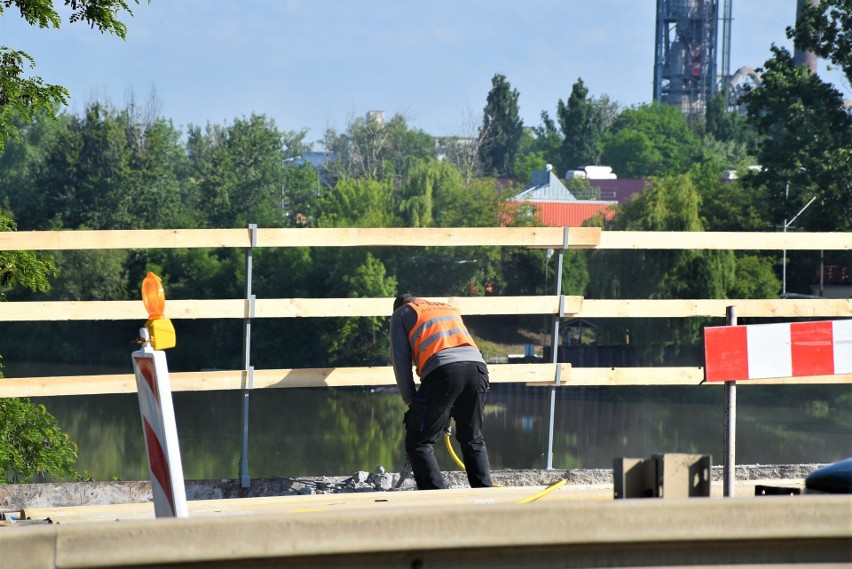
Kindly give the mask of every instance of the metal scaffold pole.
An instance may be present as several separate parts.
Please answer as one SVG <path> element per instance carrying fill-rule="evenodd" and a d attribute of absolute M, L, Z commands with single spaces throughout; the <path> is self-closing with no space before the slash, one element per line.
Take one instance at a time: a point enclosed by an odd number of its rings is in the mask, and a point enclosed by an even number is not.
<path fill-rule="evenodd" d="M 250 487 L 250 478 L 248 470 L 248 442 L 249 420 L 249 407 L 250 393 L 253 387 L 253 376 L 254 368 L 250 365 L 251 333 L 252 320 L 255 314 L 255 297 L 252 293 L 252 272 L 253 250 L 257 245 L 257 224 L 248 224 L 250 235 L 250 246 L 246 251 L 246 272 L 245 297 L 249 304 L 249 310 L 248 317 L 244 319 L 243 354 L 245 377 L 245 383 L 243 387 L 242 414 L 242 437 L 240 467 L 240 477 L 241 487 L 246 488 Z"/>
<path fill-rule="evenodd" d="M 562 280 L 564 253 L 568 246 L 569 230 L 567 227 L 563 229 L 563 240 L 562 249 L 558 250 L 556 277 L 556 293 L 559 298 L 559 308 L 558 313 L 554 320 L 552 336 L 552 361 L 555 365 L 555 382 L 550 394 L 550 407 L 548 437 L 548 444 L 546 454 L 546 469 L 550 470 L 553 469 L 553 455 L 556 399 L 556 392 L 561 384 L 561 368 L 558 363 L 559 329 L 561 317 L 564 316 L 564 297 L 562 294 Z"/>
<path fill-rule="evenodd" d="M 724 452 L 723 479 L 724 477 L 723 495 L 729 497 L 734 495 L 736 454 L 736 381 L 726 381 L 724 387 L 724 438 L 723 442 Z M 736 306 L 729 306 L 726 310 L 726 322 L 728 326 L 737 326 Z"/>

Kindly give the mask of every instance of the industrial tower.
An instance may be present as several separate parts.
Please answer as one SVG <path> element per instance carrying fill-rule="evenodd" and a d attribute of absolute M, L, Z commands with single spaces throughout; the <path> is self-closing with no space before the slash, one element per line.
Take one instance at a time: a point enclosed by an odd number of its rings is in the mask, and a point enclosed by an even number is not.
<path fill-rule="evenodd" d="M 691 121 L 703 118 L 707 103 L 717 90 L 716 62 L 717 58 L 717 24 L 719 20 L 719 0 L 657 0 L 653 97 L 656 102 L 677 106 Z"/>

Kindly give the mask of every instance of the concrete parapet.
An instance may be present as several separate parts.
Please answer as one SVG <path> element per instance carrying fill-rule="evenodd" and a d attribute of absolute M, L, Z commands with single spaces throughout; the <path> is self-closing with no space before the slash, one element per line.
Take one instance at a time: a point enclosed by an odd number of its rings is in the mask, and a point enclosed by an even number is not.
<path fill-rule="evenodd" d="M 464 567 L 473 565 L 495 567 L 580 567 L 720 565 L 794 565 L 848 566 L 852 561 L 852 496 L 750 497 L 746 498 L 584 501 L 521 504 L 489 502 L 488 495 L 496 489 L 476 489 L 477 500 L 467 503 L 406 507 L 376 500 L 356 509 L 261 514 L 23 527 L 0 530 L 0 547 L 5 565 L 19 569 L 162 566 L 230 567 L 235 566 L 276 567 L 306 566 L 319 567 Z M 439 499 L 443 491 L 416 493 Z"/>

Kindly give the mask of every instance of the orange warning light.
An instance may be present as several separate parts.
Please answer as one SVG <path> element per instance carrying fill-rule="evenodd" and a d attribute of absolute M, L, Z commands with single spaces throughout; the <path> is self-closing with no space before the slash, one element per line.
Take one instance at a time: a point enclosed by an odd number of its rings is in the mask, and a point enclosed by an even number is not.
<path fill-rule="evenodd" d="M 163 350 L 174 347 L 176 343 L 175 331 L 171 321 L 163 316 L 165 304 L 165 295 L 161 279 L 152 272 L 148 272 L 142 284 L 142 299 L 149 316 L 145 326 L 148 330 L 152 347 L 157 350 Z"/>
<path fill-rule="evenodd" d="M 164 312 L 165 299 L 165 295 L 161 280 L 157 275 L 152 272 L 148 272 L 142 284 L 142 299 L 150 318 L 154 319 L 162 316 Z"/>

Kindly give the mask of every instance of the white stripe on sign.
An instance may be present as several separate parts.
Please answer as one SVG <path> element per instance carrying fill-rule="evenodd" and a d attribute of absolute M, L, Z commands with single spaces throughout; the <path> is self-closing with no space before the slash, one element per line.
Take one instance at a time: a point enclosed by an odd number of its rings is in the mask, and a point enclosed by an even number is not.
<path fill-rule="evenodd" d="M 833 322 L 834 360 L 834 374 L 843 374 L 852 373 L 852 320 L 839 320 Z"/>
<path fill-rule="evenodd" d="M 782 324 L 769 324 L 757 326 L 747 326 L 748 360 L 749 378 L 758 379 L 792 376 L 792 363 L 790 325 L 782 322 Z"/>

